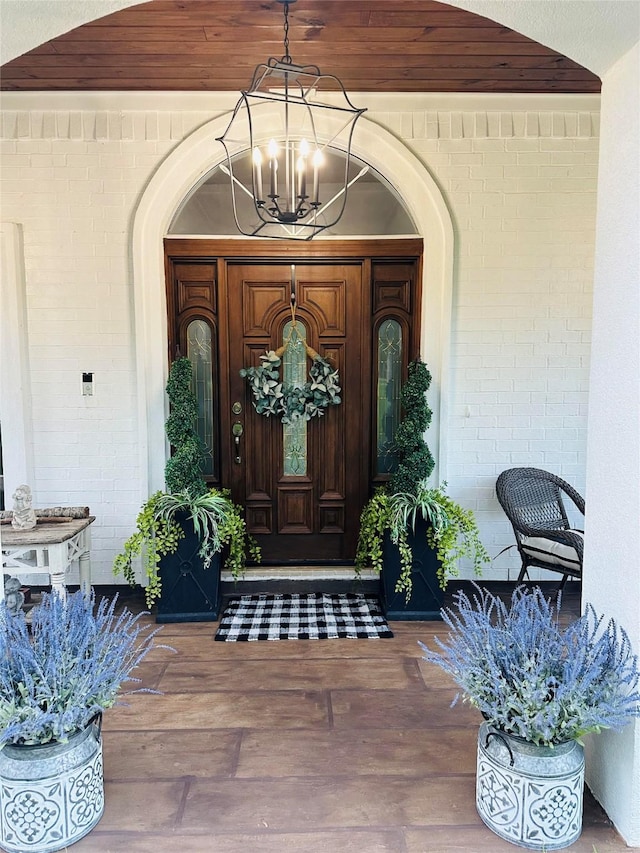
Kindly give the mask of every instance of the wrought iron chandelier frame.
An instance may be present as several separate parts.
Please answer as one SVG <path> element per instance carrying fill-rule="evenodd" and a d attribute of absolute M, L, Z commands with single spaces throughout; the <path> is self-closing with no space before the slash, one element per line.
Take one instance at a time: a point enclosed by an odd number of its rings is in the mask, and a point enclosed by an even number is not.
<path fill-rule="evenodd" d="M 357 120 L 367 109 L 354 107 L 340 79 L 331 74 L 323 74 L 316 65 L 295 65 L 289 53 L 288 8 L 296 0 L 279 0 L 284 6 L 284 55 L 279 59 L 272 57 L 256 66 L 248 89 L 242 91 L 225 132 L 219 139 L 228 157 L 224 171 L 230 176 L 233 214 L 238 230 L 244 235 L 307 240 L 337 223 L 344 212 L 349 187 L 359 176 L 349 181 L 349 169 L 353 134 Z M 322 169 L 326 151 L 330 147 L 344 155 L 344 171 L 341 185 L 330 199 L 321 199 Z M 241 222 L 236 195 L 240 191 L 251 197 L 258 222 Z M 249 187 L 239 178 L 236 163 L 238 153 L 248 149 L 252 160 Z M 319 99 L 318 92 L 331 91 L 332 99 Z M 266 117 L 268 126 L 261 126 Z"/>

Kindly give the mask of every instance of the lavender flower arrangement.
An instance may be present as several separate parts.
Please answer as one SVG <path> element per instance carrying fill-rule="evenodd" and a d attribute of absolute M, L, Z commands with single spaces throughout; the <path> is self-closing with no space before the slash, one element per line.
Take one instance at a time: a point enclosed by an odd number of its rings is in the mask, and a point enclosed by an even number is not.
<path fill-rule="evenodd" d="M 439 666 L 452 677 L 461 689 L 464 699 L 479 709 L 490 724 L 504 732 L 538 745 L 553 745 L 608 728 L 620 729 L 632 716 L 640 716 L 640 703 L 638 657 L 633 654 L 628 636 L 612 619 L 606 625 L 590 604 L 583 615 L 564 629 L 559 625 L 560 596 L 555 605 L 546 599 L 538 586 L 530 591 L 521 586 L 513 592 L 510 608 L 495 596 L 477 587 L 473 599 L 460 591 L 455 595 L 457 612 L 451 609 L 443 609 L 443 619 L 450 629 L 447 643 L 435 637 L 439 651 L 432 651 L 422 643 L 424 659 Z"/>
<path fill-rule="evenodd" d="M 134 615 L 127 610 L 115 615 L 116 598 L 109 602 L 103 598 L 96 608 L 93 591 L 90 597 L 78 592 L 68 597 L 65 603 L 57 594 L 43 594 L 42 603 L 33 609 L 33 619 L 30 633 L 23 613 L 12 614 L 3 601 L 0 607 L 0 748 L 6 744 L 42 744 L 54 741 L 66 741 L 69 735 L 84 728 L 96 714 L 114 705 L 120 685 L 125 681 L 140 682 L 130 675 L 154 645 L 154 637 L 159 629 L 149 630 L 151 626 L 139 623 L 142 614 Z"/>

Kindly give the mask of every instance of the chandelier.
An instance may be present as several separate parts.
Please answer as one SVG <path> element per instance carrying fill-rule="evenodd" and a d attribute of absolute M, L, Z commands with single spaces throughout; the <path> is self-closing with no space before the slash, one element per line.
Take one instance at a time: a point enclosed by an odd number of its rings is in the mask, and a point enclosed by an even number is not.
<path fill-rule="evenodd" d="M 277 0 L 284 5 L 284 55 L 279 59 L 272 57 L 256 67 L 248 90 L 242 92 L 226 130 L 218 139 L 224 146 L 227 157 L 223 170 L 230 178 L 233 214 L 238 231 L 248 236 L 307 240 L 338 222 L 344 212 L 349 185 L 357 178 L 350 179 L 349 170 L 352 138 L 356 120 L 367 110 L 356 108 L 351 102 L 340 80 L 333 75 L 321 73 L 316 65 L 295 66 L 289 52 L 289 6 L 297 0 Z"/>

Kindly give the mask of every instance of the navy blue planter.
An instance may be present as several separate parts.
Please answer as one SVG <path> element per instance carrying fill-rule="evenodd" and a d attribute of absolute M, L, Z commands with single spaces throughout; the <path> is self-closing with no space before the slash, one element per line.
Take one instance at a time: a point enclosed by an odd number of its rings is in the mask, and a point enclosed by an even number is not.
<path fill-rule="evenodd" d="M 402 621 L 423 621 L 442 620 L 441 610 L 444 600 L 444 591 L 440 588 L 437 575 L 439 564 L 435 550 L 429 546 L 426 536 L 428 524 L 423 518 L 416 518 L 416 532 L 409 532 L 409 542 L 413 556 L 412 571 L 412 595 L 407 603 L 405 592 L 396 592 L 395 587 L 400 575 L 400 553 L 398 547 L 392 543 L 387 533 L 383 543 L 383 566 L 380 582 L 380 594 L 385 615 L 389 620 Z"/>
<path fill-rule="evenodd" d="M 220 577 L 221 569 L 221 554 L 215 554 L 208 569 L 204 568 L 202 559 L 199 554 L 200 540 L 194 531 L 191 523 L 184 517 L 177 516 L 185 532 L 185 536 L 180 540 L 176 552 L 162 557 L 160 563 L 161 595 L 157 603 L 156 622 L 161 623 L 216 621 L 219 615 L 221 599 Z"/>

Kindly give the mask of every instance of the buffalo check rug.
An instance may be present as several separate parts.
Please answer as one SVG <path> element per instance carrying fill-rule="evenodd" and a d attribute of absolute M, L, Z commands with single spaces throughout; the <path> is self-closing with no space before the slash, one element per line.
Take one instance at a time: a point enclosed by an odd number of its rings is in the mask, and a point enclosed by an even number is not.
<path fill-rule="evenodd" d="M 386 638 L 393 636 L 380 608 L 379 600 L 374 596 L 367 596 L 360 594 L 265 594 L 239 596 L 230 600 L 221 618 L 215 640 L 228 642 L 265 640 L 363 638 L 371 639 Z"/>

